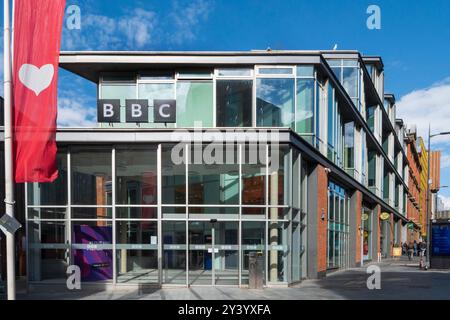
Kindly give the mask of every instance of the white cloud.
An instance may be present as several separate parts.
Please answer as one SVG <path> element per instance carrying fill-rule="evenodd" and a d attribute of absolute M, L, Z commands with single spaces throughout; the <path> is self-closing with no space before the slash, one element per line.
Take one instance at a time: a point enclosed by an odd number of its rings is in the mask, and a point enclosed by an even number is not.
<path fill-rule="evenodd" d="M 125 15 L 113 18 L 107 16 L 91 14 L 82 15 L 81 22 L 81 30 L 70 30 L 66 28 L 63 29 L 62 46 L 62 50 L 91 50 L 140 49 L 152 43 L 152 35 L 156 22 L 156 13 L 137 8 Z"/>
<path fill-rule="evenodd" d="M 86 108 L 83 98 L 78 101 L 70 98 L 58 98 L 58 115 L 57 119 L 58 127 L 96 127 L 96 113 L 95 115 L 96 110 L 93 108 Z"/>
<path fill-rule="evenodd" d="M 190 3 L 187 6 L 184 2 L 182 5 L 177 1 L 174 2 L 172 13 L 170 15 L 175 25 L 176 29 L 170 39 L 173 43 L 178 44 L 182 43 L 185 41 L 191 41 L 195 39 L 197 34 L 196 30 L 198 25 L 203 21 L 207 19 L 212 8 L 213 4 L 211 1 L 205 0 L 197 0 Z"/>
<path fill-rule="evenodd" d="M 431 124 L 431 129 L 432 133 L 450 131 L 450 77 L 435 84 L 430 87 L 413 91 L 403 96 L 397 103 L 397 112 L 399 116 L 404 119 L 407 124 L 416 124 L 418 129 L 418 134 L 427 140 L 428 130 L 428 125 Z M 450 135 L 446 136 L 440 136 L 433 138 L 432 142 L 438 144 L 450 144 Z"/>

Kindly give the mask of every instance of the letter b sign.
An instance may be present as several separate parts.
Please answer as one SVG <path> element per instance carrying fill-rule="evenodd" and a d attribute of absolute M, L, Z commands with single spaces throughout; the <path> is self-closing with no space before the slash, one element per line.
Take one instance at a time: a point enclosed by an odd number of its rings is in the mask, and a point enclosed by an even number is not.
<path fill-rule="evenodd" d="M 148 121 L 148 100 L 128 100 L 127 98 L 126 103 L 126 122 L 145 123 L 149 122 Z"/>
<path fill-rule="evenodd" d="M 97 107 L 98 121 L 101 122 L 120 122 L 120 100 L 118 99 L 100 99 L 102 100 L 98 100 Z"/>

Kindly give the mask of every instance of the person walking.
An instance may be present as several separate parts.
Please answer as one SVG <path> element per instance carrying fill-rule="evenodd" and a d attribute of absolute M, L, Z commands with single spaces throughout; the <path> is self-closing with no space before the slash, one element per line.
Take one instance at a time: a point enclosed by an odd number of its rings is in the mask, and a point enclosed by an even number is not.
<path fill-rule="evenodd" d="M 414 254 L 414 244 L 411 240 L 408 245 L 408 259 L 411 261 Z"/>
<path fill-rule="evenodd" d="M 418 254 L 418 245 L 416 240 L 414 240 L 414 245 L 413 243 L 414 249 L 414 256 L 417 256 Z"/>

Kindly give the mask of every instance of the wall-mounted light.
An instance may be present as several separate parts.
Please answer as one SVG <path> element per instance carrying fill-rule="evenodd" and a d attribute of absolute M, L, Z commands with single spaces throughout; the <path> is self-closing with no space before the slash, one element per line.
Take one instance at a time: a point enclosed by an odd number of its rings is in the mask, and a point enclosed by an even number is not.
<path fill-rule="evenodd" d="M 321 220 L 324 221 L 325 219 L 325 213 L 323 208 L 322 207 Z"/>

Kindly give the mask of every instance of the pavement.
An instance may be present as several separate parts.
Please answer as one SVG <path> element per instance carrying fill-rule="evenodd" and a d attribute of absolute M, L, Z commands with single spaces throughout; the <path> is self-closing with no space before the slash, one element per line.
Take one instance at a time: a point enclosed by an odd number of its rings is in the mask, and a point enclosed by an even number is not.
<path fill-rule="evenodd" d="M 391 259 L 378 263 L 371 263 L 362 267 L 333 272 L 323 279 L 305 280 L 293 287 L 276 287 L 254 290 L 243 288 L 219 286 L 215 287 L 165 288 L 116 288 L 112 290 L 100 290 L 86 289 L 70 291 L 66 289 L 62 291 L 45 288 L 27 292 L 24 287 L 17 294 L 17 299 L 39 299 L 52 300 L 77 299 L 100 300 L 134 299 L 141 300 L 269 300 L 296 300 L 327 299 L 336 300 L 385 299 L 389 300 L 398 299 L 402 300 L 421 299 L 450 299 L 450 270 L 420 270 L 417 257 L 412 262 L 403 257 L 398 260 Z M 380 271 L 380 289 L 369 290 L 367 286 L 367 279 L 372 275 L 367 273 L 367 266 L 378 266 Z"/>

